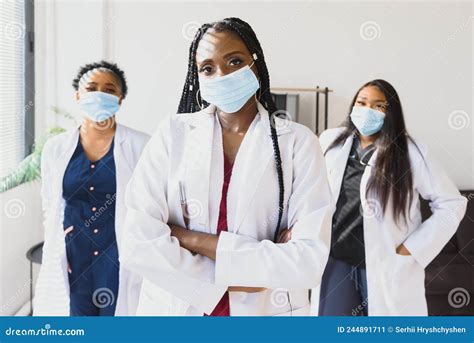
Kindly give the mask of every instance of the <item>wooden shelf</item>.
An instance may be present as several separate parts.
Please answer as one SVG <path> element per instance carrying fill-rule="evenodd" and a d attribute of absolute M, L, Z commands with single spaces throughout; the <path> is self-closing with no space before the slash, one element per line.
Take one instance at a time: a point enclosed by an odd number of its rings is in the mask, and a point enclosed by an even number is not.
<path fill-rule="evenodd" d="M 276 87 L 272 87 L 271 90 L 273 92 L 308 92 L 321 93 L 332 92 L 334 91 L 330 89 L 315 87 L 317 88 L 292 88 Z"/>

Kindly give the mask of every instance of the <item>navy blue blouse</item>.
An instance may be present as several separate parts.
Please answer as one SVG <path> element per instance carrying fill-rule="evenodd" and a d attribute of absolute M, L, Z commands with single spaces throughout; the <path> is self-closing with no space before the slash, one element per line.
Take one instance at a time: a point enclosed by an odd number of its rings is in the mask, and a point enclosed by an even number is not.
<path fill-rule="evenodd" d="M 63 197 L 66 203 L 64 215 L 64 225 L 69 274 L 70 292 L 78 294 L 92 294 L 99 288 L 105 287 L 111 290 L 117 300 L 119 269 L 118 251 L 115 232 L 116 171 L 113 150 L 114 144 L 113 140 L 108 153 L 98 161 L 92 162 L 87 158 L 79 138 L 77 146 L 64 174 L 63 185 Z"/>

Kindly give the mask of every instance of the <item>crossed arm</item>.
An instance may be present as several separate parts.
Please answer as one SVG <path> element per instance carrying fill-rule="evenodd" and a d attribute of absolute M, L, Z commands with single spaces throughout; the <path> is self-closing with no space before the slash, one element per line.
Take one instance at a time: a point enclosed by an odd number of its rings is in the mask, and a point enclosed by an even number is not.
<path fill-rule="evenodd" d="M 169 224 L 171 231 L 171 235 L 177 238 L 181 247 L 186 249 L 193 253 L 199 254 L 207 257 L 215 261 L 216 259 L 216 253 L 219 236 L 217 235 L 194 231 L 190 230 L 174 225 Z M 265 290 L 265 288 L 259 287 L 246 287 L 230 286 L 227 291 L 235 291 L 251 293 L 260 292 Z M 287 243 L 291 238 L 291 229 L 285 229 L 280 231 L 277 243 Z"/>

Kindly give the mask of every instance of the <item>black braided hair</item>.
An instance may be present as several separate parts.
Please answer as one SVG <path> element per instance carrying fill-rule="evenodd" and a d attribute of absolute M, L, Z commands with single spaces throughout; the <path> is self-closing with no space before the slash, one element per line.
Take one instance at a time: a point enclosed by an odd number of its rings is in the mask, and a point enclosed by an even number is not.
<path fill-rule="evenodd" d="M 243 41 L 252 55 L 256 54 L 257 56 L 255 63 L 260 81 L 259 100 L 268 112 L 269 116 L 274 155 L 279 186 L 279 210 L 278 220 L 274 236 L 274 241 L 277 241 L 280 226 L 282 220 L 284 205 L 284 189 L 282 163 L 277 133 L 275 127 L 275 122 L 274 115 L 278 112 L 270 93 L 270 80 L 263 52 L 255 33 L 249 24 L 238 18 L 231 17 L 212 23 L 203 24 L 196 34 L 189 49 L 188 69 L 182 94 L 178 109 L 178 113 L 191 113 L 201 110 L 199 102 L 204 106 L 210 105 L 200 97 L 199 88 L 198 72 L 196 61 L 196 53 L 199 43 L 206 32 L 211 28 L 217 32 L 230 31 L 236 33 Z"/>
<path fill-rule="evenodd" d="M 94 69 L 99 68 L 105 68 L 111 70 L 115 75 L 119 81 L 121 87 L 122 97 L 125 98 L 127 94 L 128 89 L 126 80 L 124 72 L 117 66 L 117 64 L 102 60 L 102 61 L 87 64 L 81 67 L 80 68 L 76 76 L 73 80 L 72 85 L 76 92 L 79 88 L 79 83 L 84 74 Z"/>

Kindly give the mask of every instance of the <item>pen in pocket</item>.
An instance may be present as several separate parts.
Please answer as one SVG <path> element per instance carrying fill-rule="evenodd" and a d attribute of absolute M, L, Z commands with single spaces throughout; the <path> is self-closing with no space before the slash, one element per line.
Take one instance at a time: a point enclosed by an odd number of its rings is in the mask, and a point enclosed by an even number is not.
<path fill-rule="evenodd" d="M 186 194 L 184 186 L 184 185 L 180 180 L 179 185 L 180 199 L 181 207 L 183 215 L 183 218 L 186 229 L 189 229 L 189 218 L 187 204 Z"/>

